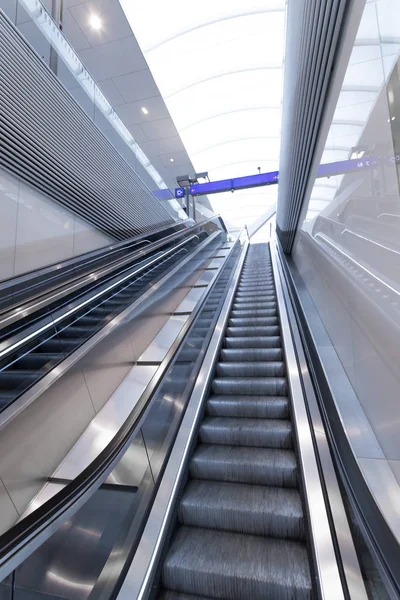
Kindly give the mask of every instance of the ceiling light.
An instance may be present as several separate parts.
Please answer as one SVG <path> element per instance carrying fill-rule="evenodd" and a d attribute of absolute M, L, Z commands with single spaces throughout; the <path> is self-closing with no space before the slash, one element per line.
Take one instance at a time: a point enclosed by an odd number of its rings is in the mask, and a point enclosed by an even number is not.
<path fill-rule="evenodd" d="M 141 110 L 143 114 L 148 115 L 149 113 L 148 109 L 146 107 L 142 107 Z"/>
<path fill-rule="evenodd" d="M 174 158 L 170 158 L 170 162 L 173 163 L 174 162 Z"/>
<path fill-rule="evenodd" d="M 102 28 L 102 21 L 98 15 L 94 14 L 92 14 L 89 19 L 89 24 L 92 29 L 99 30 Z"/>
<path fill-rule="evenodd" d="M 395 120 L 395 116 L 394 115 L 391 119 L 392 121 Z"/>

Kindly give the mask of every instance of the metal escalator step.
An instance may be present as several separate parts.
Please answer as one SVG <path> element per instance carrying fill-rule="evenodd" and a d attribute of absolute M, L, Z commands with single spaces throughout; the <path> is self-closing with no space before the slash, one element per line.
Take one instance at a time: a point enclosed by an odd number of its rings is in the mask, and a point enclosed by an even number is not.
<path fill-rule="evenodd" d="M 239 284 L 237 288 L 238 292 L 254 292 L 267 295 L 271 293 L 275 292 L 275 287 L 272 285 L 267 285 L 263 284 L 257 285 L 251 285 Z"/>
<path fill-rule="evenodd" d="M 51 362 L 60 360 L 62 357 L 62 355 L 55 353 L 30 353 L 20 358 L 13 366 L 14 369 L 33 370 L 39 369 L 45 365 Z"/>
<path fill-rule="evenodd" d="M 289 449 L 293 447 L 292 438 L 292 428 L 290 420 L 240 418 L 234 417 L 206 417 L 202 422 L 200 427 L 199 434 L 200 441 L 205 444 L 213 444 L 233 446 L 259 447 L 270 448 L 282 448 Z"/>
<path fill-rule="evenodd" d="M 230 378 L 241 377 L 283 377 L 285 374 L 285 365 L 283 361 L 269 361 L 265 362 L 261 361 L 248 362 L 218 362 L 216 369 L 216 373 L 217 377 L 226 377 Z"/>
<path fill-rule="evenodd" d="M 65 338 L 64 339 L 52 338 L 43 343 L 35 349 L 35 353 L 42 353 L 40 352 L 49 353 L 59 353 L 63 351 L 68 352 L 72 350 L 79 345 L 85 342 L 86 338 L 75 339 L 71 339 Z"/>
<path fill-rule="evenodd" d="M 261 274 L 249 276 L 251 275 L 242 276 L 240 279 L 240 283 L 243 284 L 262 284 L 260 283 L 269 284 L 273 284 L 274 280 L 271 274 L 259 273 Z"/>
<path fill-rule="evenodd" d="M 213 600 L 212 598 L 201 596 L 195 595 L 176 592 L 164 590 L 157 596 L 157 600 Z"/>
<path fill-rule="evenodd" d="M 263 317 L 276 316 L 277 312 L 276 308 L 272 309 L 256 308 L 235 308 L 231 311 L 230 316 L 232 318 L 257 317 Z"/>
<path fill-rule="evenodd" d="M 224 342 L 225 348 L 234 348 L 238 349 L 245 348 L 281 348 L 282 344 L 280 336 L 260 336 L 238 337 L 233 337 L 225 338 Z"/>
<path fill-rule="evenodd" d="M 281 395 L 287 396 L 288 392 L 287 383 L 285 378 L 279 377 L 271 377 L 267 378 L 261 377 L 257 378 L 253 377 L 238 377 L 232 378 L 225 377 L 221 378 L 214 378 L 212 385 L 212 390 L 214 394 L 229 394 L 238 395 L 242 394 L 247 395 L 261 395 L 265 396 L 270 395 L 276 396 Z"/>
<path fill-rule="evenodd" d="M 254 485 L 195 480 L 190 480 L 187 485 L 178 510 L 178 517 L 181 524 L 191 526 L 264 536 L 281 537 L 287 539 L 304 540 L 304 519 L 300 494 L 297 489 L 281 488 Z"/>
<path fill-rule="evenodd" d="M 282 449 L 244 447 L 199 444 L 195 450 L 190 463 L 190 474 L 192 478 L 197 479 L 276 486 L 289 487 L 297 487 L 297 468 L 295 455 L 292 450 Z"/>
<path fill-rule="evenodd" d="M 287 397 L 283 396 L 251 396 L 243 395 L 239 396 L 231 395 L 213 395 L 208 398 L 207 403 L 207 413 L 211 416 L 234 417 L 243 417 L 267 419 L 285 419 L 289 418 L 289 402 Z"/>
<path fill-rule="evenodd" d="M 265 308 L 269 303 L 273 309 L 275 304 L 277 304 L 276 300 L 276 296 L 275 292 L 270 294 L 256 295 L 236 295 L 234 299 L 234 303 L 239 307 L 243 304 L 258 304 Z"/>
<path fill-rule="evenodd" d="M 220 355 L 220 359 L 224 362 L 237 362 L 250 361 L 254 362 L 263 361 L 279 361 L 283 360 L 283 352 L 281 348 L 246 348 L 238 349 L 222 348 Z"/>
<path fill-rule="evenodd" d="M 268 308 L 277 308 L 276 295 L 272 295 L 267 297 L 263 296 L 253 297 L 250 298 L 246 297 L 236 297 L 234 301 L 234 305 L 238 307 L 244 305 L 245 307 L 251 304 L 257 305 L 261 307 Z"/>
<path fill-rule="evenodd" d="M 162 572 L 162 580 L 165 587 L 172 590 L 227 600 L 312 600 L 312 586 L 306 547 L 303 543 L 290 540 L 283 540 L 182 526 L 178 530 L 165 561 Z"/>
<path fill-rule="evenodd" d="M 38 369 L 36 370 L 9 369 L 8 370 L 0 372 L 0 390 L 13 390 L 20 389 L 22 390 L 29 386 L 42 376 L 46 372 Z"/>
<path fill-rule="evenodd" d="M 230 318 L 228 324 L 229 327 L 252 327 L 279 326 L 279 320 L 277 316 L 273 316 L 271 317 L 248 317 L 234 318 Z"/>
<path fill-rule="evenodd" d="M 272 336 L 279 335 L 280 330 L 279 326 L 254 326 L 250 327 L 227 327 L 226 332 L 226 337 L 241 337 L 264 336 Z"/>
<path fill-rule="evenodd" d="M 63 337 L 72 338 L 80 338 L 83 336 L 89 336 L 93 334 L 94 328 L 90 326 L 70 325 L 72 326 L 64 328 L 59 334 L 60 338 L 65 338 Z"/>
<path fill-rule="evenodd" d="M 263 310 L 261 311 L 270 310 L 274 310 L 272 316 L 275 316 L 277 313 L 277 305 L 275 301 L 267 302 L 260 301 L 248 302 L 247 301 L 242 303 L 234 301 L 233 306 L 233 310 Z"/>

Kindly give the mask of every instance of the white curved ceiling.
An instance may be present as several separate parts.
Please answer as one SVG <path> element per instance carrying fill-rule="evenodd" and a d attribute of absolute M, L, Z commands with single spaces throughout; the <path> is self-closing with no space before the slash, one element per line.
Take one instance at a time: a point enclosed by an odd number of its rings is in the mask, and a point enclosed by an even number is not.
<path fill-rule="evenodd" d="M 193 5 L 184 0 L 149 0 L 145 3 L 119 0 L 196 171 L 208 171 L 211 180 L 241 176 L 278 169 L 279 164 L 285 17 L 286 0 L 204 0 Z M 215 211 L 220 213 L 234 226 L 249 225 L 268 209 L 277 200 L 277 186 L 208 197 Z"/>

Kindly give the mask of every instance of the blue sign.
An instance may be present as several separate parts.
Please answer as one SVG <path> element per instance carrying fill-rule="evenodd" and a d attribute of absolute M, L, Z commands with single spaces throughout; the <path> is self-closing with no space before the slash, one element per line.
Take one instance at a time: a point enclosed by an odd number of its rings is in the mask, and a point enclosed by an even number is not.
<path fill-rule="evenodd" d="M 184 198 L 185 196 L 185 188 L 181 187 L 177 188 L 175 188 L 175 198 Z"/>

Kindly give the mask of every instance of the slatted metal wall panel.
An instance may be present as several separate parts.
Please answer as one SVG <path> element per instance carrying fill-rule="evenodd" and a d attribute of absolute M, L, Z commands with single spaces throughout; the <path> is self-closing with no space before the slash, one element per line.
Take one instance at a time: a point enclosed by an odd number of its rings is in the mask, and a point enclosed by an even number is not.
<path fill-rule="evenodd" d="M 353 0 L 288 0 L 287 31 L 281 153 L 279 173 L 279 183 L 277 217 L 277 230 L 284 250 L 289 253 L 292 248 L 308 182 L 310 177 L 325 104 L 329 91 L 335 58 L 339 47 L 346 17 Z"/>
<path fill-rule="evenodd" d="M 151 230 L 174 220 L 67 91 L 53 73 L 24 39 L 20 33 L 0 10 L 0 165 L 17 175 L 113 237 L 122 239 Z"/>

